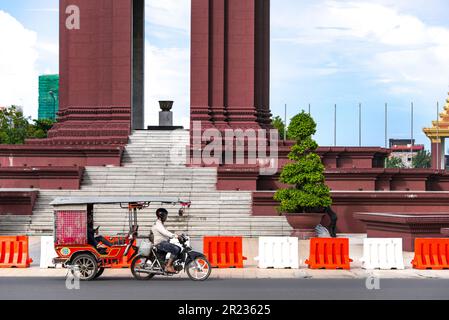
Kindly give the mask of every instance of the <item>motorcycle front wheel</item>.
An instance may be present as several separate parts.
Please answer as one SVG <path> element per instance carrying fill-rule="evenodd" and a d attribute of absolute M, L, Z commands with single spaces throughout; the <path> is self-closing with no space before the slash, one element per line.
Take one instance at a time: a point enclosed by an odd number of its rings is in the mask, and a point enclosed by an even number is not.
<path fill-rule="evenodd" d="M 191 280 L 196 281 L 204 281 L 208 279 L 210 277 L 212 269 L 210 264 L 208 260 L 205 258 L 198 257 L 191 261 L 190 261 L 186 267 L 186 270 L 187 274 Z"/>
<path fill-rule="evenodd" d="M 138 270 L 146 268 L 144 266 L 148 261 L 151 266 L 151 259 L 143 256 L 137 256 L 133 261 L 131 265 L 131 270 L 132 274 L 136 280 L 148 280 L 152 279 L 155 275 L 156 274 L 151 274 L 144 272 Z"/>

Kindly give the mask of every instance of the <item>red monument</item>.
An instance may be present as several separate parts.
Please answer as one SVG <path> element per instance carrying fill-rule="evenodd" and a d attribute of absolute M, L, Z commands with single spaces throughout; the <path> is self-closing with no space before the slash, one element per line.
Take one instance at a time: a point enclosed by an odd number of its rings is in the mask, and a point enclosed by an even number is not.
<path fill-rule="evenodd" d="M 143 85 L 144 77 L 144 0 L 95 0 L 60 0 L 60 111 L 58 124 L 51 133 L 50 138 L 54 140 L 64 140 L 64 136 L 76 138 L 81 136 L 90 144 L 125 144 L 132 129 L 144 129 Z M 79 25 L 71 26 L 72 15 L 79 15 Z"/>
<path fill-rule="evenodd" d="M 120 165 L 123 146 L 127 144 L 132 129 L 144 129 L 144 0 L 60 0 L 60 110 L 57 123 L 49 133 L 47 139 L 28 140 L 24 146 L 0 146 L 0 167 L 62 167 Z M 62 183 L 61 188 L 69 187 Z"/>
<path fill-rule="evenodd" d="M 144 0 L 60 0 L 60 110 L 58 122 L 50 132 L 48 139 L 32 140 L 21 146 L 0 146 L 0 189 L 0 214 L 6 213 L 31 214 L 37 195 L 35 190 L 19 192 L 11 188 L 79 189 L 84 166 L 121 165 L 121 155 L 132 130 L 144 128 Z M 270 0 L 192 0 L 191 99 L 191 122 L 201 121 L 203 128 L 232 129 L 266 129 L 272 124 L 269 104 L 270 52 Z M 449 187 L 449 174 L 436 170 L 398 170 L 384 169 L 384 159 L 388 156 L 389 150 L 378 148 L 341 148 L 322 148 L 318 150 L 327 169 L 326 173 L 327 183 L 333 190 L 334 208 L 340 217 L 339 232 L 365 232 L 367 228 L 378 234 L 391 234 L 398 231 L 417 234 L 425 234 L 431 232 L 415 226 L 445 214 L 449 203 Z M 276 215 L 273 192 L 279 187 L 278 176 L 260 176 L 258 168 L 225 166 L 220 168 L 217 189 L 253 191 L 253 215 Z M 444 149 L 441 138 L 448 137 L 449 104 L 446 111 L 427 133 L 433 142 L 435 169 L 439 169 Z M 291 144 L 280 143 L 279 156 L 281 165 L 285 163 Z M 423 217 L 411 214 L 418 212 L 435 212 L 440 214 Z M 383 218 L 379 219 L 379 213 L 395 213 Z M 408 212 L 407 216 L 396 217 L 399 212 Z"/>

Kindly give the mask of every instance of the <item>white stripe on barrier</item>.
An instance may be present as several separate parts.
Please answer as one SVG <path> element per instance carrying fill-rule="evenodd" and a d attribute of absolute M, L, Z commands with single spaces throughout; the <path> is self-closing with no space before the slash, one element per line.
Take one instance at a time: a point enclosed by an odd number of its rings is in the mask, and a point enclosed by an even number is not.
<path fill-rule="evenodd" d="M 55 266 L 52 261 L 53 259 L 57 257 L 57 254 L 54 248 L 54 237 L 50 236 L 42 236 L 41 239 L 41 247 L 40 264 L 40 268 L 43 269 L 51 268 L 55 268 Z"/>
<path fill-rule="evenodd" d="M 259 268 L 264 269 L 270 268 L 281 269 L 288 268 L 299 269 L 298 238 L 292 237 L 259 237 L 259 255 L 256 259 L 259 263 Z"/>
<path fill-rule="evenodd" d="M 395 269 L 401 270 L 405 269 L 404 264 L 402 240 L 401 238 L 366 238 L 364 241 L 364 251 L 362 261 L 362 268 L 371 270 L 376 269 L 386 270 Z"/>

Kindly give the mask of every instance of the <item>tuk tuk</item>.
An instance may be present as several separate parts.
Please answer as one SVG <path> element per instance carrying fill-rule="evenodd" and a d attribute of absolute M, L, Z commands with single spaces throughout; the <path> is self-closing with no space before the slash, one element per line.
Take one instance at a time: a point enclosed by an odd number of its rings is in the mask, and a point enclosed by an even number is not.
<path fill-rule="evenodd" d="M 100 277 L 106 268 L 129 268 L 133 259 L 138 254 L 137 240 L 149 237 L 139 237 L 138 212 L 154 204 L 180 206 L 178 213 L 181 217 L 190 206 L 190 202 L 181 200 L 175 197 L 141 197 L 71 197 L 57 198 L 49 204 L 54 207 L 54 240 L 55 250 L 58 256 L 52 260 L 55 265 L 61 264 L 65 268 L 70 268 L 80 280 L 89 281 Z M 93 233 L 98 233 L 98 228 L 93 230 L 94 216 L 94 205 L 117 204 L 125 211 L 129 228 L 127 233 L 114 236 L 102 237 L 104 242 L 110 242 L 111 246 L 98 249 L 92 242 Z"/>

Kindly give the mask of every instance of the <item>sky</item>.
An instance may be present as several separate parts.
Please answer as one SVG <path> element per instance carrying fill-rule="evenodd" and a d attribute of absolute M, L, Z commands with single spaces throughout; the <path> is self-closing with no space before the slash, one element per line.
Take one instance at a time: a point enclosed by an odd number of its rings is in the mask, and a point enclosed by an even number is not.
<path fill-rule="evenodd" d="M 441 110 L 448 96 L 449 86 L 449 21 L 446 14 L 449 10 L 449 0 L 271 0 L 271 109 L 273 114 L 284 117 L 284 106 L 287 105 L 288 119 L 311 104 L 311 112 L 318 125 L 317 140 L 320 145 L 334 145 L 334 105 L 337 104 L 337 145 L 355 146 L 359 144 L 358 107 L 362 103 L 362 144 L 366 146 L 381 146 L 385 145 L 384 106 L 388 102 L 388 138 L 411 138 L 411 102 L 414 106 L 413 135 L 417 142 L 429 146 L 428 140 L 421 130 L 436 119 L 438 101 Z M 37 117 L 38 93 L 38 75 L 58 73 L 58 0 L 0 0 L 0 105 L 23 104 L 26 115 Z M 190 40 L 190 0 L 146 0 L 146 82 L 145 87 L 146 124 L 157 124 L 158 100 L 174 100 L 175 122 L 187 127 L 189 118 Z"/>

